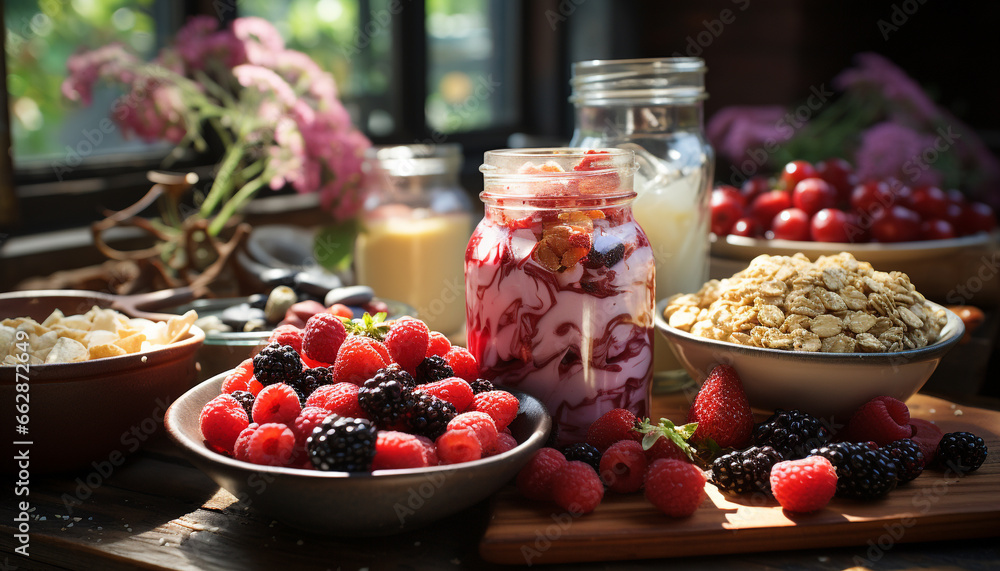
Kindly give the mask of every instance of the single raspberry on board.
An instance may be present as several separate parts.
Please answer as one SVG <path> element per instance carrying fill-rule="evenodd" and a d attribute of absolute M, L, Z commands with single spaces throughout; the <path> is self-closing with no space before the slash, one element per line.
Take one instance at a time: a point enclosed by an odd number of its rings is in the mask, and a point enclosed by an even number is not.
<path fill-rule="evenodd" d="M 367 414 L 361 408 L 358 398 L 360 387 L 352 383 L 343 382 L 330 385 L 325 385 L 318 388 L 312 393 L 306 401 L 306 407 L 319 407 L 325 409 L 330 413 L 335 413 L 341 416 L 353 418 L 368 418 Z"/>
<path fill-rule="evenodd" d="M 209 448 L 221 453 L 232 454 L 237 437 L 250 423 L 243 406 L 229 394 L 221 394 L 210 401 L 204 406 L 199 416 L 199 425 L 203 436 Z"/>
<path fill-rule="evenodd" d="M 268 343 L 275 342 L 281 345 L 289 345 L 298 352 L 302 354 L 303 336 L 303 330 L 291 324 L 284 324 L 275 328 L 267 340 Z"/>
<path fill-rule="evenodd" d="M 380 353 L 371 343 L 372 339 L 354 335 L 350 335 L 344 341 L 334 363 L 334 382 L 348 382 L 358 385 L 373 377 L 377 371 L 385 367 L 387 363 Z"/>
<path fill-rule="evenodd" d="M 601 457 L 599 473 L 603 482 L 613 491 L 620 493 L 630 493 L 638 491 L 642 486 L 647 465 L 646 456 L 641 444 L 637 441 L 631 440 L 620 440 L 607 448 Z"/>
<path fill-rule="evenodd" d="M 415 468 L 427 466 L 427 457 L 424 446 L 415 436 L 404 432 L 392 431 L 378 431 L 376 440 L 375 455 L 372 461 L 372 470 Z"/>
<path fill-rule="evenodd" d="M 835 468 L 827 458 L 820 456 L 809 456 L 803 459 L 791 460 L 779 462 L 772 467 L 769 480 L 772 493 L 781 506 L 788 511 L 804 513 L 819 510 L 826 506 L 833 497 L 837 489 L 838 476 Z"/>
<path fill-rule="evenodd" d="M 604 486 L 600 478 L 591 466 L 581 461 L 569 461 L 552 476 L 551 485 L 551 495 L 556 504 L 573 514 L 585 514 L 593 512 L 603 499 L 604 493 Z"/>
<path fill-rule="evenodd" d="M 498 435 L 497 427 L 493 419 L 487 414 L 483 412 L 473 411 L 463 413 L 459 414 L 449 421 L 447 425 L 447 430 L 471 429 L 475 434 L 480 443 L 483 452 L 488 453 L 496 446 Z"/>
<path fill-rule="evenodd" d="M 292 457 L 295 445 L 295 436 L 292 430 L 286 425 L 282 423 L 265 423 L 260 425 L 250 438 L 248 449 L 248 455 L 251 462 L 258 464 L 277 466 L 287 466 Z"/>
<path fill-rule="evenodd" d="M 253 377 L 253 359 L 246 359 L 235 368 L 225 379 L 222 384 L 221 392 L 230 394 L 238 390 L 248 391 L 249 383 Z"/>
<path fill-rule="evenodd" d="M 692 515 L 707 496 L 705 490 L 706 476 L 697 466 L 685 461 L 670 459 L 659 459 L 653 461 L 648 467 L 644 478 L 645 496 L 658 510 L 671 517 L 686 517 Z"/>
<path fill-rule="evenodd" d="M 311 359 L 330 364 L 335 363 L 341 346 L 347 337 L 347 331 L 342 321 L 336 316 L 330 313 L 323 312 L 316 314 L 309 318 L 304 329 L 302 343 L 302 352 Z"/>
<path fill-rule="evenodd" d="M 445 361 L 454 370 L 454 375 L 464 379 L 469 383 L 479 377 L 479 366 L 474 356 L 464 347 L 453 346 L 444 357 Z"/>
<path fill-rule="evenodd" d="M 482 449 L 478 439 L 472 429 L 464 429 L 448 430 L 439 436 L 435 441 L 438 456 L 442 464 L 456 464 L 476 460 L 482 457 Z"/>
<path fill-rule="evenodd" d="M 698 426 L 692 438 L 695 443 L 711 439 L 723 448 L 741 448 L 749 443 L 753 433 L 753 415 L 741 381 L 735 369 L 727 365 L 717 365 L 711 372 L 700 388 L 688 414 L 688 423 L 697 422 Z"/>
<path fill-rule="evenodd" d="M 425 357 L 430 332 L 426 324 L 418 319 L 405 316 L 399 318 L 394 321 L 385 337 L 384 343 L 393 361 L 399 364 L 412 375 L 416 373 L 416 367 Z"/>
<path fill-rule="evenodd" d="M 536 451 L 528 462 L 519 472 L 515 480 L 518 491 L 526 498 L 539 501 L 547 501 L 552 499 L 552 478 L 568 461 L 558 449 L 546 447 Z"/>
<path fill-rule="evenodd" d="M 278 383 L 265 387 L 255 398 L 253 409 L 253 420 L 259 424 L 274 423 L 290 424 L 301 412 L 301 404 L 297 393 L 288 385 L 284 383 Z"/>
<path fill-rule="evenodd" d="M 851 417 L 842 434 L 837 435 L 841 440 L 853 442 L 873 441 L 881 447 L 893 441 L 912 437 L 913 430 L 909 425 L 910 417 L 909 410 L 905 403 L 894 398 L 886 396 L 880 396 L 872 399 L 861 406 Z"/>
<path fill-rule="evenodd" d="M 479 394 L 475 396 L 471 406 L 471 410 L 484 412 L 490 415 L 496 424 L 498 430 L 502 430 L 508 426 L 518 414 L 519 406 L 519 401 L 514 395 L 508 392 L 499 390 L 495 390 Z"/>
<path fill-rule="evenodd" d="M 457 377 L 452 377 L 440 380 L 418 386 L 416 390 L 426 393 L 451 403 L 459 412 L 467 409 L 474 399 L 473 391 L 470 385 L 462 379 Z"/>
<path fill-rule="evenodd" d="M 424 357 L 437 356 L 442 357 L 448 353 L 452 346 L 447 337 L 443 333 L 431 331 L 429 335 L 427 349 Z"/>
<path fill-rule="evenodd" d="M 622 440 L 630 440 L 635 438 L 637 434 L 635 430 L 638 420 L 632 412 L 621 408 L 615 408 L 605 413 L 589 426 L 586 436 L 586 442 L 602 452 L 606 451 L 612 444 Z"/>

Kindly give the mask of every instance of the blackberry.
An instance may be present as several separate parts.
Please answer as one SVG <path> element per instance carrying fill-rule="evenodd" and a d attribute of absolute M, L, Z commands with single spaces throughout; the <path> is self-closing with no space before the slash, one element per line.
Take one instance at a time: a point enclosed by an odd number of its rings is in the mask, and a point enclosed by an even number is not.
<path fill-rule="evenodd" d="M 759 446 L 769 446 L 773 448 L 787 460 L 798 459 L 806 457 L 811 449 L 824 446 L 830 439 L 830 432 L 819 420 L 807 413 L 797 410 L 786 411 L 777 408 L 772 416 L 754 428 L 753 444 Z"/>
<path fill-rule="evenodd" d="M 479 378 L 469 383 L 473 390 L 473 394 L 478 394 L 490 391 L 495 390 L 495 387 L 491 381 L 481 378 Z"/>
<path fill-rule="evenodd" d="M 826 457 L 834 466 L 838 476 L 836 496 L 861 500 L 870 500 L 879 498 L 895 488 L 897 483 L 896 464 L 894 460 L 887 452 L 880 450 L 872 443 L 842 443 L 831 444 L 812 450 L 809 454 Z"/>
<path fill-rule="evenodd" d="M 900 483 L 908 482 L 913 480 L 921 474 L 924 468 L 925 460 L 924 456 L 918 445 L 910 439 L 901 439 L 892 442 L 880 448 L 889 455 L 895 462 L 897 473 L 897 478 Z"/>
<path fill-rule="evenodd" d="M 753 446 L 744 450 L 738 450 L 727 453 L 714 460 L 712 464 L 712 482 L 723 491 L 738 494 L 757 492 L 770 493 L 770 475 L 771 469 L 775 464 L 784 460 L 780 453 L 770 446 Z"/>
<path fill-rule="evenodd" d="M 247 414 L 252 423 L 252 410 L 255 399 L 254 395 L 247 391 L 238 390 L 229 394 L 238 402 L 239 402 Z"/>
<path fill-rule="evenodd" d="M 380 370 L 360 387 L 358 396 L 360 406 L 380 429 L 391 429 L 402 423 L 413 403 L 412 390 L 417 386 L 412 377 L 399 364 L 392 364 Z"/>
<path fill-rule="evenodd" d="M 406 419 L 407 425 L 412 433 L 428 437 L 433 440 L 445 432 L 448 422 L 457 415 L 457 411 L 452 404 L 434 396 L 417 391 L 413 391 L 412 396 L 412 404 Z"/>
<path fill-rule="evenodd" d="M 281 345 L 276 342 L 271 342 L 258 353 L 253 359 L 254 377 L 264 386 L 283 382 L 287 383 L 297 378 L 302 371 L 303 367 L 301 359 L 297 351 L 289 345 Z"/>
<path fill-rule="evenodd" d="M 332 371 L 326 367 L 317 367 L 303 370 L 297 378 L 288 383 L 298 395 L 300 401 L 303 405 L 310 395 L 320 386 L 334 384 L 334 379 Z"/>
<path fill-rule="evenodd" d="M 415 379 L 418 384 L 425 384 L 444 379 L 454 376 L 454 371 L 447 363 L 445 359 L 439 356 L 433 355 L 423 359 L 417 366 L 415 372 Z"/>
<path fill-rule="evenodd" d="M 586 463 L 592 467 L 600 475 L 600 467 L 601 453 L 595 446 L 585 443 L 577 443 L 566 446 L 562 451 L 567 461 L 581 461 Z"/>
<path fill-rule="evenodd" d="M 370 472 L 372 460 L 374 458 L 377 432 L 375 427 L 367 420 L 340 416 L 333 414 L 324 419 L 320 425 L 314 428 L 312 433 L 305 441 L 310 460 L 315 468 L 325 471 Z"/>
<path fill-rule="evenodd" d="M 961 473 L 973 472 L 982 465 L 986 458 L 988 452 L 986 444 L 982 438 L 969 432 L 952 432 L 944 435 L 939 444 L 936 457 L 938 462 L 942 467 L 949 468 Z"/>

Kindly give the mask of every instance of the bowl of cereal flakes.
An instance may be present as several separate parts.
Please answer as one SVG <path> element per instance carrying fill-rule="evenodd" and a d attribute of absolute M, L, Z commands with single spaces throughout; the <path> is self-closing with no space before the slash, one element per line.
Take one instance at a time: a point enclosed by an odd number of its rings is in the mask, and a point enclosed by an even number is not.
<path fill-rule="evenodd" d="M 19 467 L 15 457 L 27 449 L 32 474 L 121 465 L 126 457 L 161 430 L 164 413 L 171 402 L 195 383 L 197 370 L 195 356 L 205 337 L 202 330 L 192 325 L 197 316 L 194 312 L 175 316 L 144 313 L 119 302 L 126 298 L 95 292 L 60 290 L 40 290 L 0 294 L 0 401 L 12 404 L 15 414 L 3 415 L 3 433 L 16 436 L 7 440 L 5 471 L 16 472 Z"/>
<path fill-rule="evenodd" d="M 887 395 L 904 401 L 923 387 L 946 352 L 963 337 L 964 324 L 956 314 L 922 296 L 904 273 L 875 271 L 870 265 L 844 252 L 812 261 L 801 253 L 790 256 L 761 255 L 753 259 L 747 268 L 726 279 L 707 281 L 697 293 L 673 295 L 657 304 L 656 325 L 690 375 L 700 383 L 717 363 L 731 364 L 739 373 L 751 405 L 762 410 L 799 409 L 820 417 L 845 421 L 855 409 L 875 396 Z"/>

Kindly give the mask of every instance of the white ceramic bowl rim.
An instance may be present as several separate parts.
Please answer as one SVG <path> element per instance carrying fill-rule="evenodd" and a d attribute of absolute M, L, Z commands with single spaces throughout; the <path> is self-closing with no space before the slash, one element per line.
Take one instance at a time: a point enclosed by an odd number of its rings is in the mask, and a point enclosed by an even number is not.
<path fill-rule="evenodd" d="M 920 348 L 888 353 L 831 353 L 782 350 L 749 346 L 697 336 L 670 326 L 662 315 L 669 301 L 665 299 L 657 304 L 654 318 L 657 325 L 667 334 L 700 343 L 717 347 L 722 350 L 747 355 L 768 355 L 778 359 L 813 360 L 818 363 L 827 364 L 842 362 L 885 362 L 890 363 L 896 361 L 910 362 L 922 360 L 947 349 L 961 339 L 965 330 L 964 323 L 955 313 L 938 304 L 927 301 L 932 307 L 944 309 L 948 320 L 935 343 Z"/>

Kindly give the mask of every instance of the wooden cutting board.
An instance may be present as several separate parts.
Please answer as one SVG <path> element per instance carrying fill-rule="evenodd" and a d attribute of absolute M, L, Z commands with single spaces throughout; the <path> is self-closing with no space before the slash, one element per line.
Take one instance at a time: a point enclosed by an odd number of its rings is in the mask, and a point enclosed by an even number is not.
<path fill-rule="evenodd" d="M 480 544 L 480 554 L 488 561 L 510 564 L 531 564 L 659 558 L 857 545 L 861 564 L 872 565 L 897 543 L 996 536 L 1000 534 L 1000 412 L 961 406 L 931 396 L 917 395 L 907 402 L 913 417 L 934 421 L 945 432 L 968 430 L 984 438 L 991 453 L 980 470 L 964 476 L 940 470 L 929 470 L 875 503 L 835 499 L 823 510 L 809 514 L 793 514 L 783 511 L 772 498 L 736 497 L 723 494 L 710 484 L 706 486 L 708 497 L 692 517 L 675 520 L 659 513 L 639 494 L 620 495 L 609 492 L 595 512 L 577 517 L 549 504 L 524 500 L 510 485 L 495 496 L 490 522 Z M 655 418 L 683 419 L 687 404 L 682 395 L 658 397 L 654 403 Z"/>

